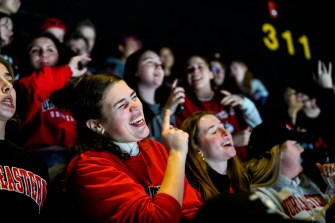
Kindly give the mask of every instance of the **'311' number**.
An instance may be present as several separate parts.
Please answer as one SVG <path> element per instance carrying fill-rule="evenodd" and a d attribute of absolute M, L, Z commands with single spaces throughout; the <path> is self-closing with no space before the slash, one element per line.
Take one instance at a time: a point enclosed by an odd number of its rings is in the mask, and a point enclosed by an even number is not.
<path fill-rule="evenodd" d="M 279 42 L 277 34 L 277 32 L 274 26 L 268 23 L 264 23 L 262 27 L 262 31 L 267 35 L 263 37 L 263 41 L 267 48 L 273 51 L 278 50 L 279 48 Z M 292 56 L 295 55 L 295 50 L 292 37 L 292 33 L 288 30 L 285 31 L 281 33 L 281 37 L 286 41 L 287 50 L 288 54 Z M 311 58 L 311 54 L 308 39 L 306 35 L 303 35 L 298 38 L 298 42 L 302 45 L 305 58 L 305 59 L 310 60 Z"/>

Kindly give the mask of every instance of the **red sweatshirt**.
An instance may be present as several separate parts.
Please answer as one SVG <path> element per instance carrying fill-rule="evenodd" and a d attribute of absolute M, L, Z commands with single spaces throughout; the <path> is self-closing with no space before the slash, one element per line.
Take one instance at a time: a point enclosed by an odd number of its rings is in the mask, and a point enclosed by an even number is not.
<path fill-rule="evenodd" d="M 124 162 L 108 151 L 86 152 L 73 158 L 68 167 L 67 172 L 67 182 L 71 182 L 70 188 L 72 188 L 81 212 L 85 213 L 94 222 L 131 222 L 142 223 L 154 222 L 161 223 L 165 222 L 170 223 L 176 223 L 182 220 L 186 221 L 191 221 L 202 204 L 199 199 L 197 191 L 190 186 L 185 177 L 185 185 L 183 206 L 181 208 L 178 202 L 174 198 L 167 194 L 161 193 L 157 194 L 163 179 L 167 162 L 168 155 L 164 146 L 158 142 L 148 138 L 139 142 L 140 151 L 140 155 L 131 157 L 130 159 Z"/>
<path fill-rule="evenodd" d="M 63 88 L 69 82 L 72 72 L 69 66 L 65 65 L 60 67 L 44 67 L 38 72 L 34 72 L 30 75 L 19 79 L 15 84 L 15 88 L 17 92 L 17 97 L 18 111 L 22 119 L 19 144 L 27 150 L 35 150 L 39 148 L 53 145 L 57 145 L 67 147 L 73 144 L 76 138 L 75 126 L 75 122 L 69 111 L 65 110 L 59 109 L 50 101 L 50 95 L 54 92 Z"/>

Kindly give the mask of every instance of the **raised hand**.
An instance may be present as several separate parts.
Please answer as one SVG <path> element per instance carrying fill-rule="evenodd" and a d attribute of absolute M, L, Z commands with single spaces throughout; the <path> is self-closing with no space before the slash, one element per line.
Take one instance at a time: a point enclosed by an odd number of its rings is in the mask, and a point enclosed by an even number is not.
<path fill-rule="evenodd" d="M 316 163 L 317 168 L 319 169 L 322 177 L 325 182 L 330 188 L 335 189 L 335 165 L 332 163 L 326 163 L 324 164 Z"/>
<path fill-rule="evenodd" d="M 175 128 L 170 123 L 170 111 L 168 108 L 165 112 L 165 114 L 162 126 L 162 141 L 165 146 L 168 150 L 174 150 L 182 152 L 186 154 L 188 150 L 188 141 L 189 137 L 188 133 L 183 131 L 183 130 Z"/>
<path fill-rule="evenodd" d="M 176 110 L 178 105 L 185 102 L 185 91 L 183 87 L 181 87 L 177 86 L 178 80 L 177 78 L 173 83 L 171 87 L 171 89 L 169 97 L 164 107 L 166 108 L 164 109 L 169 109 L 171 114 L 174 114 Z"/>
<path fill-rule="evenodd" d="M 318 70 L 317 74 L 313 73 L 313 78 L 316 83 L 323 88 L 333 88 L 332 75 L 332 64 L 330 61 L 327 68 L 326 64 L 320 60 L 318 62 Z"/>
<path fill-rule="evenodd" d="M 86 54 L 81 55 L 73 56 L 68 64 L 70 67 L 72 71 L 72 77 L 79 77 L 86 73 L 87 69 L 88 68 L 84 68 L 80 69 L 79 64 L 80 62 L 85 61 L 89 61 L 92 59 Z"/>
<path fill-rule="evenodd" d="M 231 94 L 230 92 L 223 90 L 221 90 L 220 93 L 222 93 L 224 96 L 220 103 L 226 106 L 230 106 L 235 107 L 242 108 L 244 100 L 242 96 L 237 94 Z"/>

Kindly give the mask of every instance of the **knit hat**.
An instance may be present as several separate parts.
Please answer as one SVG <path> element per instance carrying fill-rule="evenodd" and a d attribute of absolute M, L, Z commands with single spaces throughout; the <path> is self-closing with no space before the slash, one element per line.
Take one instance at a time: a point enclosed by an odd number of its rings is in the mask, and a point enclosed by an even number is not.
<path fill-rule="evenodd" d="M 66 28 L 64 24 L 60 19 L 54 17 L 50 17 L 45 19 L 44 20 L 42 24 L 40 29 L 43 31 L 50 28 L 59 28 L 63 30 L 65 34 L 66 32 Z"/>
<path fill-rule="evenodd" d="M 312 140 L 313 136 L 310 132 L 299 132 L 291 128 L 291 126 L 285 123 L 277 122 L 263 121 L 263 122 L 254 128 L 251 133 L 247 149 L 248 158 L 256 158 L 264 154 L 268 151 L 274 146 L 283 143 L 288 140 L 293 140 L 299 142 L 308 142 Z"/>

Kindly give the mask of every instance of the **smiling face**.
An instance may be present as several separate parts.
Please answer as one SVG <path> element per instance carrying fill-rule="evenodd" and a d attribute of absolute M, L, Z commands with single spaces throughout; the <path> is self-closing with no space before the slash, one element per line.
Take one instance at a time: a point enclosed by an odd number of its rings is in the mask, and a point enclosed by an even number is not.
<path fill-rule="evenodd" d="M 225 70 L 221 64 L 217 61 L 212 61 L 211 63 L 212 73 L 213 71 L 214 80 L 213 80 L 216 86 L 221 86 L 223 83 L 225 79 Z"/>
<path fill-rule="evenodd" d="M 141 57 L 138 63 L 137 75 L 140 81 L 139 85 L 157 88 L 161 86 L 163 82 L 164 76 L 164 72 L 162 68 L 162 60 L 161 62 L 159 55 L 152 51 L 146 51 Z"/>
<path fill-rule="evenodd" d="M 10 44 L 11 41 L 14 33 L 13 32 L 13 23 L 10 17 L 2 17 L 0 20 L 0 36 L 2 44 L 2 46 L 6 46 L 6 45 Z"/>
<path fill-rule="evenodd" d="M 190 86 L 194 89 L 196 90 L 200 90 L 204 88 L 209 89 L 210 89 L 210 81 L 213 77 L 213 75 L 209 68 L 209 67 L 208 63 L 198 56 L 193 56 L 188 60 L 186 68 L 187 81 Z"/>
<path fill-rule="evenodd" d="M 122 142 L 136 142 L 143 139 L 148 136 L 149 130 L 144 119 L 142 104 L 134 91 L 123 81 L 118 81 L 113 85 L 106 89 L 102 102 L 103 106 L 102 105 L 103 120 L 101 124 L 104 128 L 106 133 L 113 141 Z"/>
<path fill-rule="evenodd" d="M 55 44 L 52 40 L 46 37 L 40 37 L 36 39 L 35 39 L 31 45 L 29 52 L 30 62 L 31 66 L 36 70 L 40 70 L 42 67 L 47 66 L 54 66 L 58 63 L 59 54 Z"/>
<path fill-rule="evenodd" d="M 174 64 L 174 55 L 171 49 L 167 47 L 164 47 L 160 49 L 160 57 L 163 63 L 165 68 L 170 69 L 171 69 L 171 68 Z"/>
<path fill-rule="evenodd" d="M 0 115 L 0 122 L 4 124 L 11 118 L 12 118 L 15 112 L 16 106 L 15 108 L 16 102 L 16 92 L 14 88 L 13 87 L 13 82 L 14 80 L 12 76 L 4 65 L 0 63 Z"/>
<path fill-rule="evenodd" d="M 232 137 L 230 133 L 223 126 L 223 124 L 215 115 L 207 114 L 202 116 L 198 123 L 199 134 L 198 135 L 198 143 L 199 149 L 203 152 L 206 162 L 210 163 L 215 162 L 227 161 L 228 160 L 236 155 L 236 151 L 233 145 Z"/>
<path fill-rule="evenodd" d="M 231 76 L 235 79 L 237 83 L 242 83 L 244 79 L 247 69 L 247 68 L 244 64 L 240 62 L 235 61 L 231 64 L 230 68 Z"/>

